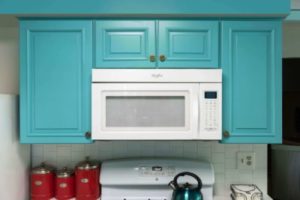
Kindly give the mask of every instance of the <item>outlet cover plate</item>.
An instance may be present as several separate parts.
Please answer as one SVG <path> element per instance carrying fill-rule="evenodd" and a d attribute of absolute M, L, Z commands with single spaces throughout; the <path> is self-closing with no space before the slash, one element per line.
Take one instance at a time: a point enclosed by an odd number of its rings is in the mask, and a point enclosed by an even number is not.
<path fill-rule="evenodd" d="M 237 152 L 237 168 L 243 170 L 254 170 L 255 168 L 255 152 L 254 152 L 248 151 L 250 152 Z"/>

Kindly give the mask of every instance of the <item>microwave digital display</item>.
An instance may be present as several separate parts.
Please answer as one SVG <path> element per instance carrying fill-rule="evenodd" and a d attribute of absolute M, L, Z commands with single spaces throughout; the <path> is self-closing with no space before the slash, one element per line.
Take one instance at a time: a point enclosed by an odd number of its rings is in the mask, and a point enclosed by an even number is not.
<path fill-rule="evenodd" d="M 205 92 L 205 96 L 204 94 L 205 98 L 206 99 L 217 99 L 217 92 L 209 91 L 210 92 Z"/>

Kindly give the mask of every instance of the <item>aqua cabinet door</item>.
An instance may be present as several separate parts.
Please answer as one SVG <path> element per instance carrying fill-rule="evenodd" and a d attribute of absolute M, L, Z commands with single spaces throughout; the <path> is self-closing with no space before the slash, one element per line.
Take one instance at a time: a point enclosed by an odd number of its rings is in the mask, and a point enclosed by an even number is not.
<path fill-rule="evenodd" d="M 219 21 L 191 20 L 159 20 L 159 30 L 158 51 L 159 61 L 158 66 L 162 68 L 219 68 L 219 61 Z"/>
<path fill-rule="evenodd" d="M 92 141 L 85 137 L 85 133 L 91 130 L 90 109 L 91 94 L 90 91 L 91 84 L 92 52 L 92 21 L 86 20 L 20 20 L 20 136 L 21 143 L 88 143 Z"/>
<path fill-rule="evenodd" d="M 96 51 L 95 55 L 96 63 L 96 68 L 153 68 L 156 66 L 155 47 L 155 21 L 151 20 L 98 20 L 95 22 L 96 26 L 95 39 L 96 37 L 95 47 Z"/>
<path fill-rule="evenodd" d="M 223 71 L 223 115 L 224 143 L 281 143 L 282 139 L 282 122 L 281 118 L 282 108 L 282 94 L 281 61 L 282 57 L 281 52 L 281 21 L 273 21 L 226 21 L 222 22 L 222 60 L 221 64 Z"/>

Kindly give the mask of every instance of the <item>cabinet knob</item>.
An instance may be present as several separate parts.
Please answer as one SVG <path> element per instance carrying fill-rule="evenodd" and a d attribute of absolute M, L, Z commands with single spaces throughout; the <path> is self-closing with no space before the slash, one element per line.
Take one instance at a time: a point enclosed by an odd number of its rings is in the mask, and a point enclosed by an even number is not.
<path fill-rule="evenodd" d="M 163 62 L 166 60 L 166 56 L 164 55 L 160 55 L 160 61 Z"/>
<path fill-rule="evenodd" d="M 91 138 L 91 132 L 86 132 L 85 135 L 86 138 L 89 139 Z"/>
<path fill-rule="evenodd" d="M 155 62 L 156 60 L 156 59 L 155 55 L 150 55 L 149 58 L 150 62 Z"/>
<path fill-rule="evenodd" d="M 224 131 L 223 134 L 224 138 L 226 138 L 230 137 L 230 135 L 229 131 Z"/>

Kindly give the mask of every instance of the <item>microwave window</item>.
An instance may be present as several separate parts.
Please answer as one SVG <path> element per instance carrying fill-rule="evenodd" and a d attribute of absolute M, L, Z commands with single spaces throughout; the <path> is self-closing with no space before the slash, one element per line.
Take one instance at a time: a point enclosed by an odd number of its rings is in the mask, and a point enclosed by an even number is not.
<path fill-rule="evenodd" d="M 185 96 L 106 96 L 106 127 L 169 127 L 185 127 Z"/>

